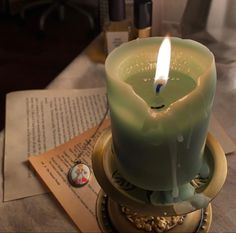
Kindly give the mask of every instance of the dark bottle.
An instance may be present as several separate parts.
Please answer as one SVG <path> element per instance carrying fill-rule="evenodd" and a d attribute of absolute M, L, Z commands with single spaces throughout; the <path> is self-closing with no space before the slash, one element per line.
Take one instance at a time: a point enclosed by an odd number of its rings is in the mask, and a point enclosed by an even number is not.
<path fill-rule="evenodd" d="M 140 38 L 150 37 L 151 35 L 152 16 L 152 1 L 150 0 L 134 0 L 134 37 L 137 38 L 137 37 Z"/>

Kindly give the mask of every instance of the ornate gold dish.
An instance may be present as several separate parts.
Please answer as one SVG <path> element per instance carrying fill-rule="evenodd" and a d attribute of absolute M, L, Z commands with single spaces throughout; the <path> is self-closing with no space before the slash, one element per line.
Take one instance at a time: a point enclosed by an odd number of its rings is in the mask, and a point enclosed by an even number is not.
<path fill-rule="evenodd" d="M 210 203 L 223 186 L 227 172 L 227 165 L 225 155 L 220 145 L 212 135 L 208 134 L 206 145 L 205 154 L 206 160 L 210 169 L 208 177 L 203 178 L 198 176 L 190 183 L 195 190 L 194 194 L 186 199 L 168 203 L 156 203 L 154 204 L 150 202 L 150 191 L 141 189 L 128 182 L 119 172 L 116 165 L 112 148 L 112 140 L 111 129 L 106 129 L 95 144 L 92 160 L 93 170 L 96 177 L 103 190 L 98 197 L 97 206 L 97 215 L 99 224 L 103 232 L 194 232 L 208 232 L 210 225 L 212 216 L 211 205 Z"/>

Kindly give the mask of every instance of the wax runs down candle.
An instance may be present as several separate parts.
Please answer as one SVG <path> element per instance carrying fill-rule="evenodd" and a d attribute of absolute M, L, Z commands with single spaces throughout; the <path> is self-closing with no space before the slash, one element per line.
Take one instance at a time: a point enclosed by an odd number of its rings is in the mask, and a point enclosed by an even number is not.
<path fill-rule="evenodd" d="M 133 41 L 121 46 L 109 55 L 106 62 L 108 97 L 111 113 L 112 136 L 116 163 L 121 174 L 131 183 L 143 189 L 155 191 L 172 191 L 174 196 L 178 196 L 178 188 L 190 182 L 199 172 L 203 163 L 203 154 L 210 115 L 216 83 L 215 65 L 212 53 L 204 46 L 194 41 L 171 38 L 172 50 L 170 79 L 164 90 L 158 95 L 154 94 L 151 82 L 155 73 L 157 53 L 163 38 L 150 38 Z M 155 109 L 150 107 L 164 105 L 164 107 Z"/>

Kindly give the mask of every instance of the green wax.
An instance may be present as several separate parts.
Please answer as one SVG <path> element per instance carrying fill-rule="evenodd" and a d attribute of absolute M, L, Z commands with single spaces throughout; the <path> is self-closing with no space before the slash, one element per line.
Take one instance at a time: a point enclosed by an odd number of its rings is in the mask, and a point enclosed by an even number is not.
<path fill-rule="evenodd" d="M 172 103 L 180 99 L 192 91 L 196 86 L 196 82 L 189 76 L 178 71 L 171 70 L 169 74 L 169 79 L 166 85 L 159 93 L 155 93 L 153 85 L 154 81 L 154 73 L 150 71 L 148 72 L 141 72 L 132 76 L 125 80 L 129 84 L 131 85 L 136 94 L 142 98 L 150 107 L 159 107 L 164 105 L 165 106 L 156 110 L 162 110 L 168 107 Z"/>
<path fill-rule="evenodd" d="M 131 183 L 143 189 L 153 191 L 166 191 L 172 194 L 174 199 L 181 195 L 181 187 L 189 183 L 201 170 L 207 130 L 216 84 L 216 74 L 214 56 L 206 47 L 194 41 L 177 38 L 171 38 L 171 64 L 173 68 L 170 73 L 170 79 L 164 89 L 157 95 L 154 90 L 153 83 L 155 70 L 156 56 L 163 38 L 150 37 L 131 41 L 122 45 L 107 56 L 105 65 L 107 77 L 107 83 L 108 97 L 111 116 L 112 138 L 116 162 L 119 172 Z M 151 106 L 157 107 L 164 104 L 165 108 L 149 110 Z"/>

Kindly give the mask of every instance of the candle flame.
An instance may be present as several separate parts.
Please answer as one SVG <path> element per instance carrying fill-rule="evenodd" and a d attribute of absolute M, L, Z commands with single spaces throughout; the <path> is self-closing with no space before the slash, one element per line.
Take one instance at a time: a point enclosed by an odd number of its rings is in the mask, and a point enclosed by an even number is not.
<path fill-rule="evenodd" d="M 161 88 L 163 88 L 166 84 L 168 80 L 170 64 L 171 52 L 171 45 L 169 37 L 165 37 L 159 49 L 157 60 L 156 71 L 154 81 L 154 88 L 155 92 L 160 92 Z"/>

